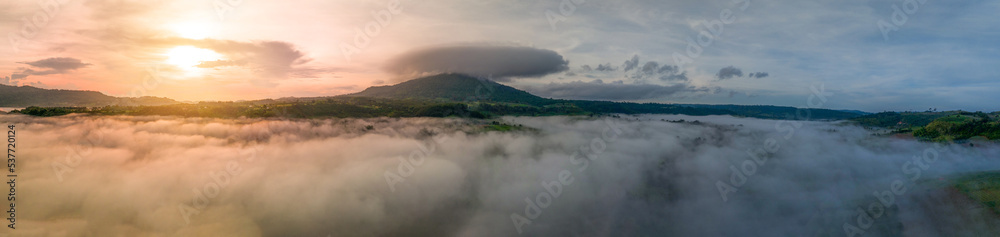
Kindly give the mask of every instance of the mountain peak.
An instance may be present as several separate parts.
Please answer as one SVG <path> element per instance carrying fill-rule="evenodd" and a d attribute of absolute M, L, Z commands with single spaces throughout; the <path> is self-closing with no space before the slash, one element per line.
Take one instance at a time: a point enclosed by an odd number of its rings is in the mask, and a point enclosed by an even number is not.
<path fill-rule="evenodd" d="M 418 78 L 390 86 L 379 86 L 371 87 L 361 92 L 347 95 L 348 96 L 373 97 L 400 99 L 414 99 L 443 100 L 459 102 L 490 102 L 513 103 L 536 105 L 547 104 L 550 100 L 533 95 L 527 92 L 503 85 L 487 79 L 460 74 L 448 73 Z"/>

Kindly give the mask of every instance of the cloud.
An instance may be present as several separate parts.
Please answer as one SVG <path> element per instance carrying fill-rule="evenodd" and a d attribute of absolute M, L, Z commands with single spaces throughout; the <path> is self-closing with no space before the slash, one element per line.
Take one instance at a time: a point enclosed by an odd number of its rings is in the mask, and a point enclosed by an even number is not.
<path fill-rule="evenodd" d="M 736 77 L 743 77 L 743 73 L 741 69 L 733 67 L 734 66 L 729 66 L 718 70 L 720 71 L 716 74 L 716 78 L 720 80 L 730 79 Z"/>
<path fill-rule="evenodd" d="M 613 67 L 612 67 L 610 63 L 605 63 L 607 64 L 601 64 L 597 66 L 596 70 L 599 71 L 614 71 L 618 69 Z"/>
<path fill-rule="evenodd" d="M 650 61 L 645 64 L 644 65 L 641 69 L 642 72 L 648 74 L 652 74 L 658 72 L 659 65 L 657 62 L 653 61 Z"/>
<path fill-rule="evenodd" d="M 201 63 L 195 66 L 202 68 L 214 68 L 218 67 L 235 66 L 243 66 L 248 64 L 248 60 L 218 60 L 214 61 L 206 61 Z"/>
<path fill-rule="evenodd" d="M 228 60 L 212 62 L 206 62 L 198 66 L 207 68 L 231 66 L 245 66 L 260 71 L 264 76 L 284 78 L 296 70 L 295 66 L 303 64 L 312 60 L 305 57 L 305 53 L 298 50 L 292 43 L 277 41 L 263 41 L 243 42 L 228 40 L 216 40 L 212 39 L 196 40 L 184 39 L 177 43 L 185 42 L 194 46 L 210 49 L 226 56 Z"/>
<path fill-rule="evenodd" d="M 567 70 L 568 62 L 559 54 L 554 51 L 529 47 L 517 46 L 465 45 L 427 48 L 407 53 L 393 59 L 385 65 L 384 70 L 397 75 L 410 75 L 430 73 L 459 73 L 482 76 L 490 76 L 501 80 L 512 77 L 538 77 Z"/>
<path fill-rule="evenodd" d="M 695 87 L 687 84 L 678 84 L 666 86 L 653 84 L 626 84 L 619 80 L 612 83 L 605 83 L 601 80 L 596 80 L 589 82 L 576 81 L 567 83 L 552 83 L 540 86 L 531 86 L 525 87 L 525 91 L 544 97 L 563 99 L 609 100 L 613 101 L 634 100 L 665 98 L 683 93 L 689 93 L 708 92 L 708 89 Z"/>
<path fill-rule="evenodd" d="M 679 67 L 674 65 L 664 65 L 659 69 L 658 73 L 665 74 L 675 74 L 679 72 Z"/>
<path fill-rule="evenodd" d="M 681 72 L 683 73 L 675 74 L 670 74 L 664 75 L 660 77 L 660 80 L 667 81 L 688 81 L 687 72 Z"/>
<path fill-rule="evenodd" d="M 17 63 L 25 64 L 36 67 L 41 68 L 53 70 L 57 72 L 61 73 L 85 67 L 92 64 L 82 62 L 80 59 L 65 57 L 56 57 L 54 58 L 49 58 L 41 60 L 29 62 L 19 62 Z"/>
<path fill-rule="evenodd" d="M 293 44 L 281 41 L 244 41 L 209 39 L 192 39 L 171 37 L 173 38 L 148 38 L 140 40 L 144 45 L 162 47 L 170 47 L 187 45 L 211 50 L 223 55 L 226 59 L 222 60 L 205 62 L 196 66 L 204 68 L 212 68 L 236 66 L 254 70 L 263 76 L 281 79 L 300 70 L 309 70 L 298 66 L 311 61 L 308 57 Z"/>
<path fill-rule="evenodd" d="M 757 73 L 752 73 L 748 74 L 749 79 L 750 78 L 754 78 L 758 79 L 768 77 L 769 75 L 769 73 L 765 72 L 755 72 Z"/>
<path fill-rule="evenodd" d="M 584 65 L 579 73 L 591 78 L 613 79 L 622 77 L 633 80 L 634 84 L 649 84 L 648 79 L 658 79 L 662 81 L 688 81 L 687 72 L 682 72 L 679 67 L 674 65 L 662 64 L 656 61 L 648 61 L 643 64 L 638 55 L 634 55 L 631 59 L 625 61 L 621 74 L 606 73 L 618 70 L 612 67 L 610 63 L 601 64 L 597 65 L 596 74 L 589 65 Z"/>
<path fill-rule="evenodd" d="M 34 61 L 26 61 L 18 62 L 16 63 L 25 64 L 40 69 L 38 70 L 32 68 L 22 67 L 17 68 L 17 72 L 12 73 L 9 77 L 5 77 L 3 84 L 15 85 L 19 81 L 33 75 L 40 75 L 63 74 L 78 69 L 92 65 L 92 64 L 82 62 L 80 59 L 65 57 L 55 57 Z M 40 82 L 35 82 L 31 85 L 40 85 Z"/>
<path fill-rule="evenodd" d="M 880 201 L 871 193 L 888 191 L 894 180 L 902 180 L 907 189 L 866 230 L 867 235 L 890 236 L 906 233 L 947 233 L 957 236 L 995 236 L 998 220 L 988 209 L 976 208 L 947 185 L 937 185 L 938 180 L 970 172 L 1000 169 L 999 145 L 986 143 L 981 146 L 942 145 L 886 136 L 873 136 L 863 128 L 831 122 L 797 122 L 793 134 L 775 127 L 776 121 L 718 116 L 639 116 L 608 120 L 577 117 L 506 117 L 504 122 L 536 129 L 531 132 L 475 132 L 481 125 L 474 121 L 456 119 L 396 118 L 294 120 L 231 120 L 206 118 L 73 116 L 48 118 L 0 115 L 0 122 L 18 124 L 31 136 L 19 137 L 18 151 L 38 165 L 19 167 L 30 185 L 18 186 L 19 194 L 29 198 L 17 205 L 33 214 L 18 216 L 18 220 L 30 224 L 0 233 L 29 233 L 40 236 L 223 236 L 519 236 L 511 214 L 540 213 L 522 228 L 522 236 L 567 236 L 609 233 L 625 236 L 771 236 L 842 235 L 844 223 L 856 224 L 859 209 Z M 746 177 L 738 191 L 721 195 L 717 183 L 728 183 Z M 406 172 L 405 180 L 390 189 L 385 174 Z M 929 148 L 935 154 L 934 161 L 913 165 Z M 747 169 L 761 161 L 749 176 L 737 176 L 732 169 Z M 569 172 L 572 182 L 556 187 L 562 172 Z M 538 195 L 559 193 L 544 204 L 538 204 Z M 901 166 L 920 170 L 916 182 Z M 194 209 L 187 224 L 181 211 L 185 207 Z M 931 223 L 935 225 L 910 225 L 905 223 Z M 532 205 L 545 205 L 534 212 Z"/>
<path fill-rule="evenodd" d="M 627 72 L 637 67 L 639 63 L 639 57 L 638 55 L 634 55 L 631 59 L 625 61 L 625 62 L 623 65 L 624 69 L 623 71 Z"/>

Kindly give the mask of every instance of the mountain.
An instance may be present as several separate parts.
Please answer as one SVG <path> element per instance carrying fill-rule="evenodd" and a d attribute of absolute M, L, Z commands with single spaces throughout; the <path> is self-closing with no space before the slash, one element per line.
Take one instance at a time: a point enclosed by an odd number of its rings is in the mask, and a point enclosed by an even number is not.
<path fill-rule="evenodd" d="M 836 110 L 838 111 L 852 113 L 860 115 L 869 115 L 873 113 L 857 110 Z"/>
<path fill-rule="evenodd" d="M 442 100 L 457 102 L 493 102 L 523 104 L 541 106 L 557 103 L 557 101 L 536 96 L 524 91 L 500 84 L 492 81 L 459 74 L 443 74 L 410 80 L 396 85 L 371 87 L 361 92 L 347 95 L 345 96 L 405 99 L 419 99 Z"/>
<path fill-rule="evenodd" d="M 31 106 L 48 107 L 78 107 L 116 105 L 156 105 L 177 104 L 178 102 L 168 98 L 154 97 L 124 98 L 110 96 L 94 91 L 44 89 L 28 86 L 10 86 L 0 84 L 0 107 L 27 107 Z"/>
<path fill-rule="evenodd" d="M 637 114 L 641 113 L 662 114 L 711 115 L 727 115 L 773 119 L 796 119 L 795 114 L 809 115 L 809 119 L 834 120 L 852 118 L 863 115 L 853 111 L 842 111 L 823 109 L 806 109 L 802 112 L 798 112 L 799 108 L 783 106 L 753 105 L 718 105 L 639 103 L 575 100 L 564 100 L 543 98 L 499 83 L 460 74 L 442 74 L 407 81 L 396 85 L 371 87 L 359 93 L 344 95 L 351 97 L 370 97 L 409 100 L 433 100 L 449 102 L 468 102 L 485 103 L 489 106 L 479 106 L 481 110 L 503 115 L 506 111 L 487 111 L 497 106 L 505 106 L 518 105 L 542 108 L 556 106 L 571 107 L 586 113 L 614 113 Z"/>

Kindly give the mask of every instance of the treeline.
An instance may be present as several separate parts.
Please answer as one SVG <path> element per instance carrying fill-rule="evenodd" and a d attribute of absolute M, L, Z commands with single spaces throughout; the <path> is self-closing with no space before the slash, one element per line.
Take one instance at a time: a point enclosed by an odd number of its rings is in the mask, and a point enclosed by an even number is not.
<path fill-rule="evenodd" d="M 249 118 L 284 117 L 288 118 L 345 117 L 443 117 L 456 116 L 476 118 L 487 118 L 484 113 L 470 110 L 468 105 L 460 103 L 432 103 L 420 101 L 395 100 L 371 98 L 352 97 L 298 102 L 261 103 L 257 101 L 249 102 L 203 102 L 195 104 L 181 104 L 154 106 L 123 106 L 81 107 L 29 107 L 22 110 L 15 110 L 10 112 L 38 116 L 60 116 L 74 113 L 100 115 L 163 116 L 234 118 L 244 117 Z"/>
<path fill-rule="evenodd" d="M 521 103 L 494 101 L 483 101 L 461 102 L 445 99 L 364 97 L 353 95 L 349 96 L 302 98 L 289 98 L 234 102 L 202 102 L 194 104 L 180 104 L 145 106 L 131 106 L 117 105 L 94 107 L 32 107 L 12 112 L 37 116 L 58 116 L 74 113 L 101 115 L 121 115 L 144 116 L 154 115 L 187 117 L 248 118 L 282 117 L 293 118 L 343 117 L 457 117 L 486 118 L 500 116 L 543 116 L 566 115 L 633 114 L 679 114 L 699 116 L 710 115 L 725 115 L 771 119 L 842 119 L 850 113 L 828 110 L 806 109 L 772 106 L 744 106 L 732 105 L 716 106 L 645 103 L 571 100 L 549 100 L 545 103 L 536 105 Z"/>

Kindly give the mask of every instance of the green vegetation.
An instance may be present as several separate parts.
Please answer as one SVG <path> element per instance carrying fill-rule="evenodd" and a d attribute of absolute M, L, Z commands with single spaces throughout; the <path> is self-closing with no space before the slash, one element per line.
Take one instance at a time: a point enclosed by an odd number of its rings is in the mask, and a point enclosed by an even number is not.
<path fill-rule="evenodd" d="M 236 118 L 241 117 L 255 118 L 262 117 L 313 118 L 320 117 L 440 117 L 457 116 L 477 118 L 487 118 L 482 113 L 468 110 L 467 105 L 458 103 L 433 103 L 422 101 L 385 99 L 354 97 L 344 97 L 300 102 L 255 101 L 245 102 L 203 102 L 195 104 L 181 104 L 154 106 L 114 106 L 92 107 L 53 107 L 49 108 L 31 107 L 19 111 L 15 110 L 11 112 L 38 116 L 57 116 L 74 113 L 101 115 L 125 115 L 146 116 L 150 115 L 196 117 Z"/>
<path fill-rule="evenodd" d="M 763 105 L 706 105 L 686 104 L 682 106 L 688 106 L 701 109 L 712 109 L 732 111 L 734 115 L 757 118 L 776 119 L 801 120 L 837 120 L 854 118 L 864 114 L 860 113 L 825 109 L 802 109 L 791 107 Z"/>
<path fill-rule="evenodd" d="M 987 207 L 997 214 L 1000 214 L 1000 172 L 982 172 L 961 177 L 956 180 L 955 188 L 969 197 Z"/>
<path fill-rule="evenodd" d="M 515 131 L 529 131 L 534 130 L 533 128 L 525 127 L 519 124 L 516 125 L 508 124 L 496 121 L 494 121 L 489 124 L 483 126 L 483 130 L 487 132 L 492 131 L 504 132 Z"/>
<path fill-rule="evenodd" d="M 894 129 L 895 133 L 909 133 L 921 139 L 936 141 L 945 141 L 966 140 L 978 137 L 991 140 L 1000 139 L 1000 125 L 997 118 L 998 113 L 987 114 L 982 112 L 946 111 L 948 112 L 906 112 L 902 113 L 892 112 L 886 112 L 859 117 L 852 120 L 866 127 L 877 127 Z"/>

